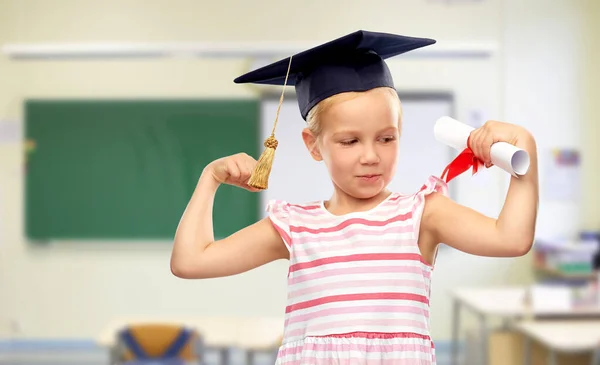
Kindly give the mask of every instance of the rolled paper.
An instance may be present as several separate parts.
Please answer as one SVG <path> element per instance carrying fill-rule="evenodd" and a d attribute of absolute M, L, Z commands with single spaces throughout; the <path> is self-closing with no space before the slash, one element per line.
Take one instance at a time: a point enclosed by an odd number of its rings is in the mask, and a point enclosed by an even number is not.
<path fill-rule="evenodd" d="M 491 147 L 490 154 L 492 163 L 496 166 L 516 177 L 526 174 L 529 168 L 530 161 L 529 154 L 524 150 L 505 142 L 496 142 Z M 475 128 L 447 116 L 443 116 L 437 120 L 434 127 L 434 133 L 436 140 L 457 150 L 462 151 L 469 148 L 467 144 L 470 134 Z"/>

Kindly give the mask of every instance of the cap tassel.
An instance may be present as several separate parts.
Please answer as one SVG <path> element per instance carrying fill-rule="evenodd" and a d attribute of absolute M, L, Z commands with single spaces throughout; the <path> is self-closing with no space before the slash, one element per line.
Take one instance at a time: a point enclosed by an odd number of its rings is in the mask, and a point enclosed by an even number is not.
<path fill-rule="evenodd" d="M 263 190 L 268 188 L 268 181 L 274 160 L 275 150 L 277 148 L 278 142 L 272 134 L 270 137 L 266 139 L 264 143 L 265 149 L 261 155 L 253 172 L 249 180 L 248 184 L 252 187 Z"/>
<path fill-rule="evenodd" d="M 278 145 L 278 142 L 275 137 L 275 132 L 281 107 L 283 101 L 284 93 L 291 65 L 292 57 L 290 57 L 288 68 L 279 103 L 274 124 L 271 135 L 264 141 L 264 145 L 265 149 L 259 158 L 249 180 L 248 185 L 257 189 L 264 190 L 268 188 L 268 181 L 274 159 L 275 151 Z"/>

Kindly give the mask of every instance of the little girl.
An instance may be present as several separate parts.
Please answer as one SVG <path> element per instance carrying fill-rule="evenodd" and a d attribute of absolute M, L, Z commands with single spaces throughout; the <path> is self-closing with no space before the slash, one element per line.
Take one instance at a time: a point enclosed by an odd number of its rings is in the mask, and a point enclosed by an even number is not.
<path fill-rule="evenodd" d="M 277 200 L 269 202 L 267 217 L 217 242 L 213 237 L 212 214 L 215 193 L 220 184 L 229 184 L 253 191 L 260 190 L 249 185 L 249 178 L 258 161 L 243 153 L 218 159 L 206 166 L 176 232 L 171 262 L 172 273 L 180 278 L 212 278 L 238 274 L 279 259 L 290 259 L 284 336 L 276 361 L 277 365 L 326 364 L 436 364 L 435 353 L 429 329 L 429 298 L 432 274 L 438 245 L 442 243 L 476 256 L 513 257 L 526 254 L 532 246 L 538 203 L 537 158 L 534 138 L 523 128 L 510 124 L 490 121 L 470 134 L 469 146 L 475 156 L 490 167 L 490 147 L 494 142 L 505 141 L 526 150 L 531 158 L 528 174 L 511 180 L 505 203 L 498 219 L 492 219 L 447 198 L 447 182 L 432 175 L 416 193 L 402 194 L 386 189 L 396 172 L 402 116 L 401 106 L 385 59 L 435 42 L 428 39 L 359 31 L 244 75 L 235 81 L 285 85 L 287 81 L 295 86 L 301 114 L 307 124 L 301 135 L 311 157 L 327 166 L 335 190 L 329 200 L 298 204 Z"/>

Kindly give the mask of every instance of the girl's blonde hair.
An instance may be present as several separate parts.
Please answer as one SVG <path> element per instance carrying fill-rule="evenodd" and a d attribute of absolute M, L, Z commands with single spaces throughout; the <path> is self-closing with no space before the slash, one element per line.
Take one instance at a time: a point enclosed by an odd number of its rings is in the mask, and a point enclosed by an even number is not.
<path fill-rule="evenodd" d="M 344 92 L 346 93 L 337 94 L 321 101 L 310 110 L 307 116 L 307 127 L 314 136 L 316 137 L 320 136 L 322 129 L 322 123 L 321 116 L 333 105 L 337 102 L 340 102 L 350 100 L 358 96 L 362 92 Z M 399 104 L 398 124 L 400 125 L 402 118 L 402 106 L 396 90 L 388 87 L 382 87 L 369 90 L 372 91 L 386 90 Z"/>

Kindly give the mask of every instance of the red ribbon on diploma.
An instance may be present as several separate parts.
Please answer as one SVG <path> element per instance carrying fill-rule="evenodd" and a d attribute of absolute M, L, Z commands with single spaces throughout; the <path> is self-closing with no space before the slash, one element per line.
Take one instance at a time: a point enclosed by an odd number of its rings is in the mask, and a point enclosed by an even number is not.
<path fill-rule="evenodd" d="M 447 183 L 459 175 L 466 171 L 472 166 L 473 171 L 473 175 L 476 174 L 480 166 L 484 166 L 483 165 L 482 161 L 477 158 L 469 147 L 469 143 L 470 135 L 467 141 L 467 146 L 444 170 L 440 178 Z"/>

